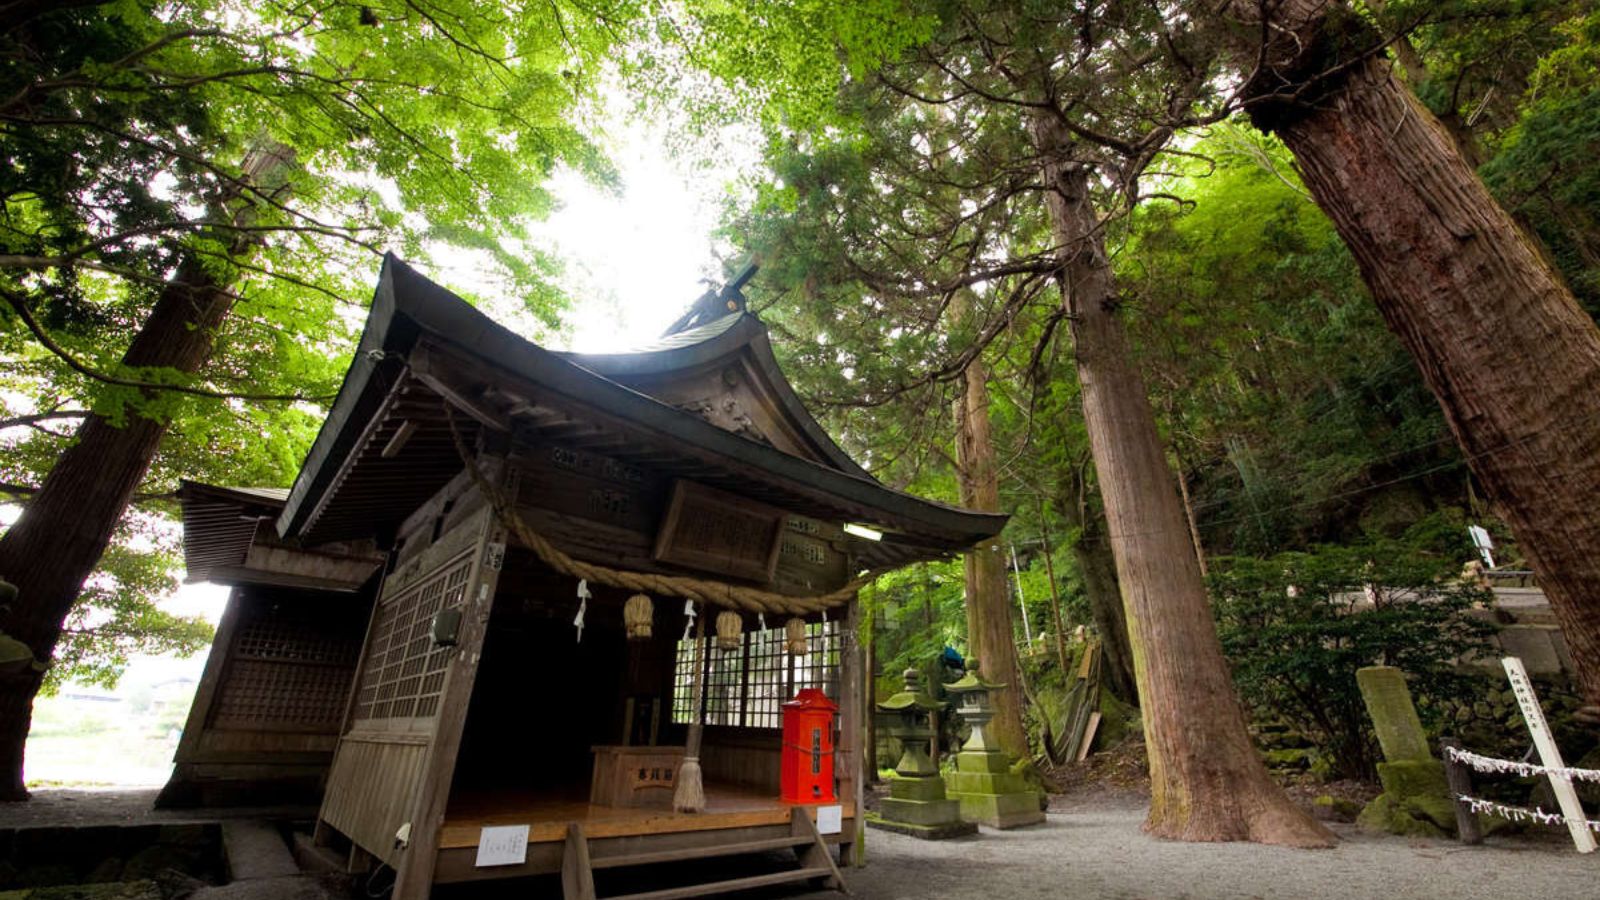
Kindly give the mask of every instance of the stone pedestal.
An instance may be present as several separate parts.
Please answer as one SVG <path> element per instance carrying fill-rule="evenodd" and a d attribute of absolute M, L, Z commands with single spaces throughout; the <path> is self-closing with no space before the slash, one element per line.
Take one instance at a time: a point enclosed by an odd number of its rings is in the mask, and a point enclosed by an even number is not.
<path fill-rule="evenodd" d="M 881 801 L 878 813 L 866 815 L 866 823 L 871 826 L 926 839 L 940 839 L 977 833 L 977 825 L 963 820 L 961 803 L 947 797 L 943 780 L 938 775 L 909 777 L 895 773 L 889 779 L 890 796 Z"/>
<path fill-rule="evenodd" d="M 1357 823 L 1370 830 L 1417 836 L 1444 836 L 1455 833 L 1455 813 L 1442 762 L 1432 756 L 1401 669 L 1377 665 L 1357 670 L 1357 681 L 1386 761 L 1376 765 L 1384 792 L 1362 810 Z"/>
<path fill-rule="evenodd" d="M 1000 829 L 1013 828 L 1045 821 L 1045 813 L 1040 809 L 1039 796 L 1027 783 L 1022 775 L 1011 772 L 1011 759 L 1001 751 L 962 751 L 956 756 L 957 770 L 945 776 L 949 796 L 959 802 L 962 819 Z"/>
<path fill-rule="evenodd" d="M 956 757 L 956 770 L 945 777 L 949 795 L 959 802 L 962 819 L 1001 830 L 1041 823 L 1047 818 L 1040 807 L 1039 794 L 1028 785 L 1022 775 L 1012 772 L 1012 758 L 989 741 L 985 727 L 994 715 L 989 702 L 989 693 L 1004 686 L 984 682 L 978 676 L 977 660 L 969 659 L 967 676 L 947 686 L 947 690 L 961 699 L 957 711 L 972 727 L 971 735 Z"/>

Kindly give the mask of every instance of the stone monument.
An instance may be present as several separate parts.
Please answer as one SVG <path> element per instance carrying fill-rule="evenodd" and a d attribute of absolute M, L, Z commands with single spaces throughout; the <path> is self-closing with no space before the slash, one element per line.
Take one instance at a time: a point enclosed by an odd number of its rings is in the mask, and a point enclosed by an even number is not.
<path fill-rule="evenodd" d="M 1384 792 L 1368 804 L 1358 816 L 1358 824 L 1371 830 L 1418 836 L 1444 836 L 1456 832 L 1455 810 L 1442 762 L 1432 756 L 1401 669 L 1385 666 L 1360 668 L 1355 676 L 1375 730 L 1385 761 L 1376 765 Z"/>

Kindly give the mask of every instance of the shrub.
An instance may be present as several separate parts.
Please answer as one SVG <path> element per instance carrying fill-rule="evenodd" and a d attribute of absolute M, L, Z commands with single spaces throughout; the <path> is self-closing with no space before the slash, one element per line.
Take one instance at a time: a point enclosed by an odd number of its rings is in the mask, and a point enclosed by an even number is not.
<path fill-rule="evenodd" d="M 1412 691 L 1432 709 L 1465 690 L 1456 662 L 1486 649 L 1491 626 L 1467 613 L 1473 606 L 1493 603 L 1493 592 L 1456 580 L 1461 567 L 1452 556 L 1424 551 L 1414 541 L 1378 540 L 1352 546 L 1327 546 L 1265 558 L 1220 558 L 1213 564 L 1212 589 L 1221 640 L 1243 700 L 1259 717 L 1280 719 L 1314 741 L 1338 776 L 1371 778 L 1378 750 L 1354 676 L 1357 668 L 1379 664 L 1399 667 L 1411 677 Z"/>

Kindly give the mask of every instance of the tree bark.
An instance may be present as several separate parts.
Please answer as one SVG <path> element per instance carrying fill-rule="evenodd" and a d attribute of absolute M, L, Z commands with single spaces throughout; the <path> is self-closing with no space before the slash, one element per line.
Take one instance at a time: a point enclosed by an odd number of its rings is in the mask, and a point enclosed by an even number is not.
<path fill-rule="evenodd" d="M 98 414 L 88 416 L 16 523 L 0 539 L 0 575 L 18 587 L 18 600 L 1 628 L 29 646 L 39 660 L 49 660 L 58 640 L 62 623 L 106 548 L 123 513 L 145 475 L 166 429 L 166 423 L 131 413 L 120 427 Z M 168 367 L 192 373 L 210 356 L 213 335 L 232 306 L 232 294 L 219 288 L 199 263 L 185 263 L 162 291 L 150 317 L 122 357 L 129 366 Z M 0 799 L 27 799 L 23 778 L 24 747 L 31 719 L 32 703 L 44 676 L 35 672 L 0 684 Z"/>
<path fill-rule="evenodd" d="M 964 555 L 965 593 L 969 641 L 984 679 L 1008 686 L 992 695 L 996 712 L 990 728 L 1002 748 L 1021 759 L 1032 758 L 1022 718 L 1023 696 L 1004 556 L 997 538 L 975 548 Z M 963 372 L 962 392 L 956 408 L 958 484 L 963 505 L 976 510 L 997 512 L 1001 510 L 989 411 L 986 365 L 976 357 Z"/>
<path fill-rule="evenodd" d="M 1072 332 L 1086 426 L 1096 467 L 1125 607 L 1150 766 L 1152 799 L 1145 830 L 1160 837 L 1196 841 L 1244 840 L 1304 847 L 1331 846 L 1332 834 L 1297 807 L 1271 779 L 1248 734 L 1244 715 L 1235 695 L 1197 563 L 1188 544 L 1184 519 L 1144 381 L 1134 365 L 1125 329 L 1118 315 L 1111 269 L 1088 188 L 1089 168 L 1074 161 L 1072 143 L 1058 119 L 1039 115 L 1034 124 L 1052 223 L 1063 254 L 1062 290 Z"/>
<path fill-rule="evenodd" d="M 1347 20 L 1334 21 L 1320 0 L 1287 0 L 1274 10 L 1277 40 L 1266 48 L 1265 66 L 1246 88 L 1255 124 L 1278 135 L 1295 154 L 1306 185 L 1350 248 L 1383 316 L 1417 362 L 1473 472 L 1531 563 L 1563 629 L 1587 703 L 1600 706 L 1600 331 L 1540 251 L 1497 203 L 1461 156 L 1453 138 L 1379 59 L 1369 58 L 1344 66 L 1341 78 L 1312 82 L 1309 76 L 1356 53 Z M 1256 14 L 1257 3 L 1240 1 L 1233 7 L 1242 17 Z M 1289 103 L 1281 94 L 1305 88 L 1301 103 Z M 1254 61 L 1259 45 L 1243 50 Z"/>
<path fill-rule="evenodd" d="M 38 660 L 49 661 L 60 636 L 62 624 L 108 545 L 123 514 L 158 450 L 168 423 L 129 410 L 120 425 L 97 413 L 88 415 L 15 524 L 0 537 L 0 577 L 15 584 L 19 592 L 13 608 L 0 619 L 0 629 L 29 646 Z M 123 355 L 123 364 L 133 367 L 168 368 L 192 375 L 210 359 L 215 334 L 233 307 L 235 296 L 195 255 L 187 256 L 160 292 L 150 314 Z M 0 681 L 0 800 L 25 800 L 24 757 L 34 699 L 44 679 L 42 673 L 34 672 Z M 269 142 L 249 151 L 243 165 L 243 176 L 259 185 L 275 179 L 293 158 L 285 146 Z M 229 251 L 246 253 L 257 238 L 246 230 L 236 232 Z M 235 225 L 248 226 L 253 220 L 253 208 L 247 203 L 230 214 Z M 220 199 L 217 212 L 226 216 L 236 194 Z"/>

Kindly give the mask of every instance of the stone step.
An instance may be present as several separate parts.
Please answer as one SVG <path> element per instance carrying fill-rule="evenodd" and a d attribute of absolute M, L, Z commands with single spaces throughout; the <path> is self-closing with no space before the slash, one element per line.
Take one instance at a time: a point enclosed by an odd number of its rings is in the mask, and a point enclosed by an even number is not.
<path fill-rule="evenodd" d="M 300 869 L 277 827 L 270 823 L 257 820 L 229 820 L 222 823 L 222 832 L 224 851 L 232 881 L 242 881 L 300 875 Z"/>

